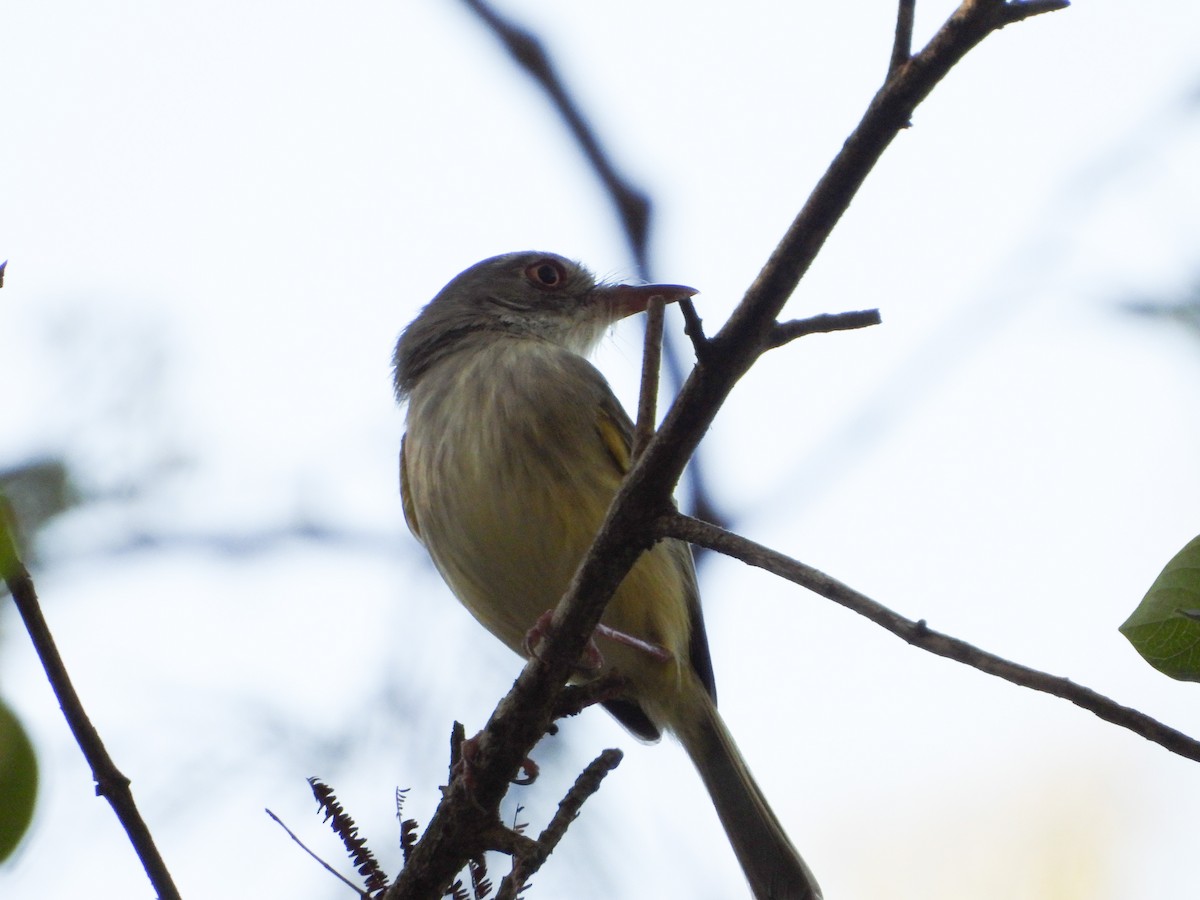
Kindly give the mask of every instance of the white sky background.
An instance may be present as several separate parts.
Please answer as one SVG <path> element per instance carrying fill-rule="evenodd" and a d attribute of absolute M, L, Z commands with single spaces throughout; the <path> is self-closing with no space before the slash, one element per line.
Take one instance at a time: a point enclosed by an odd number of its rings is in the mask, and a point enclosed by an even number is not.
<path fill-rule="evenodd" d="M 461 612 L 404 529 L 394 474 L 402 417 L 392 406 L 387 363 L 397 332 L 452 275 L 485 255 L 534 247 L 576 256 L 604 275 L 633 275 L 608 206 L 543 99 L 458 3 L 176 4 L 10 4 L 1 15 L 0 256 L 12 259 L 0 303 L 1 464 L 64 453 L 98 499 L 45 532 L 37 585 L 82 698 L 136 795 L 185 897 L 352 896 L 303 855 L 261 811 L 268 805 L 334 863 L 343 853 L 316 816 L 303 777 L 325 776 L 394 872 L 393 786 L 413 786 L 406 812 L 426 822 L 443 780 L 450 720 L 478 728 L 520 665 Z M 1118 311 L 1129 298 L 1174 299 L 1194 283 L 1200 230 L 1197 10 L 1190 2 L 1137 3 L 1086 2 L 992 36 L 940 86 L 874 172 L 789 308 L 792 315 L 881 306 L 885 325 L 859 333 L 810 337 L 768 357 L 737 390 L 702 449 L 715 496 L 742 532 L 821 568 L 931 626 L 1102 691 L 1198 735 L 1197 693 L 1145 667 L 1116 630 L 1168 558 L 1200 530 L 1195 338 Z M 709 560 L 701 573 L 723 711 L 752 766 L 831 898 L 1130 900 L 1178 895 L 1193 885 L 1200 768 L 1072 707 L 917 651 L 833 605 L 738 564 Z M 710 331 L 728 314 L 879 85 L 891 43 L 893 3 L 697 5 L 693 3 L 505 4 L 504 9 L 538 29 L 620 164 L 657 202 L 656 278 L 693 284 Z M 532 898 L 740 897 L 742 876 L 679 746 L 640 747 L 597 711 L 537 750 L 549 767 L 522 816 L 539 830 L 577 769 L 606 745 L 628 753 L 535 883 Z M 3 897 L 147 897 L 151 892 L 108 806 L 98 799 L 15 616 L 5 615 L 0 688 L 35 735 L 45 778 L 38 819 L 18 859 L 0 872 Z M 641 353 L 637 327 L 623 326 L 597 360 L 630 403 Z M 198 538 L 255 539 L 304 521 L 339 530 L 340 541 L 285 540 L 231 555 Z M 954 4 L 919 4 L 918 39 L 926 38 Z M 137 534 L 168 540 L 130 551 Z"/>

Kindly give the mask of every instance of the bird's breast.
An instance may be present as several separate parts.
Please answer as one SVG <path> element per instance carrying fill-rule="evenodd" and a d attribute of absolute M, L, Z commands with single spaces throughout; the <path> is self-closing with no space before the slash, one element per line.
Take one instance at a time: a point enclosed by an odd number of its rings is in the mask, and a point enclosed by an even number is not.
<path fill-rule="evenodd" d="M 556 352 L 509 341 L 464 360 L 446 360 L 443 371 L 431 371 L 412 394 L 408 415 L 405 462 L 411 500 L 422 538 L 440 571 L 459 598 L 483 624 L 518 652 L 524 635 L 542 612 L 556 605 L 601 522 L 621 479 L 596 433 L 595 385 L 579 382 L 579 367 L 561 365 Z"/>

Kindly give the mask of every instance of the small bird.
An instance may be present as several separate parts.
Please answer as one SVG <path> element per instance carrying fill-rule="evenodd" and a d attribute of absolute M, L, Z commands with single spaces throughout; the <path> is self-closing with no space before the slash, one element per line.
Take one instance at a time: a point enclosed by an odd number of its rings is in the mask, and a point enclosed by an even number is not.
<path fill-rule="evenodd" d="M 475 264 L 451 280 L 401 334 L 393 358 L 396 397 L 409 405 L 400 458 L 402 505 L 409 528 L 426 549 L 450 589 L 482 625 L 518 654 L 528 656 L 534 626 L 557 604 L 593 540 L 629 466 L 633 425 L 601 373 L 585 358 L 608 328 L 625 316 L 644 311 L 653 296 L 672 303 L 697 292 L 681 285 L 600 284 L 583 266 L 555 254 L 529 251 L 500 255 Z M 716 707 L 714 679 L 690 546 L 677 540 L 663 540 L 642 555 L 615 592 L 593 642 L 605 669 L 616 669 L 628 685 L 625 694 L 604 705 L 636 737 L 654 742 L 667 730 L 680 740 L 702 779 L 757 900 L 810 900 L 821 896 L 814 877 L 793 846 L 750 773 Z"/>

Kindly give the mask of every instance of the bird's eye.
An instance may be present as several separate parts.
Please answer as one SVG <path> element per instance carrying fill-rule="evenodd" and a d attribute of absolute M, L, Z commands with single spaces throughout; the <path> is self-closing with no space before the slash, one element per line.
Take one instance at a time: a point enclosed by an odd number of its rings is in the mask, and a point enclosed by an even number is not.
<path fill-rule="evenodd" d="M 557 260 L 544 259 L 526 267 L 526 275 L 539 287 L 554 288 L 561 286 L 568 277 L 564 268 Z"/>

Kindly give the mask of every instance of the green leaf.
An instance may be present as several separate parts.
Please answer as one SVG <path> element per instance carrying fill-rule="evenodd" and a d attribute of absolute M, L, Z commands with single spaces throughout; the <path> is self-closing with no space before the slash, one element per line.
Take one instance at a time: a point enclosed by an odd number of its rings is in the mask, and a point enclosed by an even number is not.
<path fill-rule="evenodd" d="M 1190 542 L 1168 562 L 1139 605 L 1119 629 L 1143 658 L 1152 666 L 1170 677 L 1181 680 L 1200 681 L 1200 536 Z"/>
<path fill-rule="evenodd" d="M 6 859 L 16 848 L 32 819 L 37 789 L 37 762 L 31 742 L 16 717 L 4 702 L 0 699 L 0 862 Z"/>

